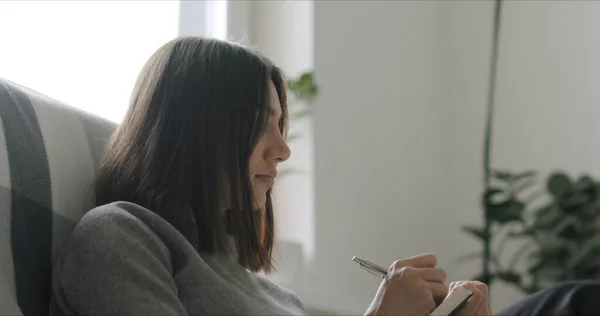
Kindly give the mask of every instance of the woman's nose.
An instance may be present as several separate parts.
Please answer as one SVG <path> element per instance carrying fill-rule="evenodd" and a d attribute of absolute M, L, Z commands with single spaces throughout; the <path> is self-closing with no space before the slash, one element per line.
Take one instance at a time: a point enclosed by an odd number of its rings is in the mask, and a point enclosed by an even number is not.
<path fill-rule="evenodd" d="M 287 143 L 283 137 L 277 137 L 272 146 L 270 158 L 277 161 L 278 162 L 283 162 L 289 159 L 291 155 L 291 151 L 290 148 Z"/>

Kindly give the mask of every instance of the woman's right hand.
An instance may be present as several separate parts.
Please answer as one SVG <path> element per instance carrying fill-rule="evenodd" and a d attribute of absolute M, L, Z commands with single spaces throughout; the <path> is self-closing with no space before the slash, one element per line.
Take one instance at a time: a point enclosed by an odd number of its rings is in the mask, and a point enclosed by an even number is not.
<path fill-rule="evenodd" d="M 423 315 L 429 315 L 448 294 L 448 287 L 446 283 L 446 275 L 443 270 L 435 267 L 437 263 L 437 258 L 432 254 L 424 254 L 396 261 L 390 268 L 386 277 L 380 286 L 373 300 L 365 315 L 408 315 L 412 316 Z"/>

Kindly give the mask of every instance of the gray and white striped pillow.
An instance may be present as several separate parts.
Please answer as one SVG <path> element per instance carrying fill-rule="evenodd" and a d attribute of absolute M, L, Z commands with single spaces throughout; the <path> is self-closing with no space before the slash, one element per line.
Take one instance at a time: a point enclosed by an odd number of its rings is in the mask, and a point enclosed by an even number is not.
<path fill-rule="evenodd" d="M 47 315 L 51 290 L 51 261 L 69 236 L 80 217 L 92 207 L 94 202 L 93 179 L 106 140 L 115 128 L 116 124 L 73 108 L 26 88 L 0 78 L 0 315 Z"/>

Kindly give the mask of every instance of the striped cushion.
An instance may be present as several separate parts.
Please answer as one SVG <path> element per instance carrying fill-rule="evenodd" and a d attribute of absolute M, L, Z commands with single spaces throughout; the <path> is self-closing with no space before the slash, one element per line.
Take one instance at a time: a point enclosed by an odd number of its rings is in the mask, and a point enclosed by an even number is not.
<path fill-rule="evenodd" d="M 11 82 L 0 79 L 0 315 L 47 315 L 51 289 L 51 260 L 69 236 L 79 218 L 94 205 L 93 179 L 105 141 L 115 128 L 115 124 L 67 106 L 40 94 Z"/>

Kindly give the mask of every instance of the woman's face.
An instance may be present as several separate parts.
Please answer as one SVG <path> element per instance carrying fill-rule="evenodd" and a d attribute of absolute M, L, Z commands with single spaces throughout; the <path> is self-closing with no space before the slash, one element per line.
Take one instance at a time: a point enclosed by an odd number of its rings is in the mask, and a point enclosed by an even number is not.
<path fill-rule="evenodd" d="M 276 88 L 272 82 L 269 83 L 269 114 L 265 128 L 254 149 L 250 158 L 250 162 L 249 169 L 251 178 L 251 182 L 255 197 L 255 201 L 260 209 L 264 208 L 266 201 L 266 193 L 273 186 L 277 173 L 277 167 L 279 163 L 287 160 L 290 156 L 291 152 L 284 139 L 279 127 L 279 123 L 282 113 L 281 106 Z"/>

